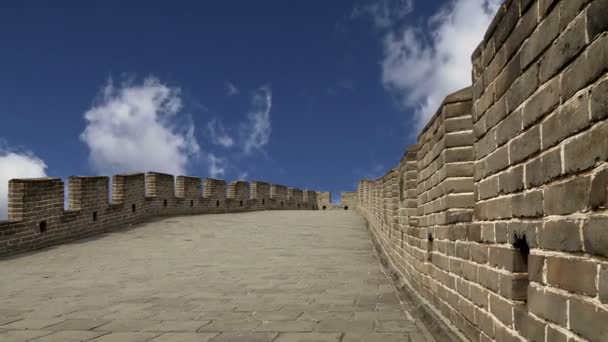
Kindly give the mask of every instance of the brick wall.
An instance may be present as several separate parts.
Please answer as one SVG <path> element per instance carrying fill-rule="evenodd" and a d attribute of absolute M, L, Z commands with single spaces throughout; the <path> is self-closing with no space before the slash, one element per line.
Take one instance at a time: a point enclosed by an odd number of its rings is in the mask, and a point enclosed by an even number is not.
<path fill-rule="evenodd" d="M 272 209 L 290 209 L 287 205 L 287 187 L 260 182 L 232 182 L 227 189 L 225 180 L 205 178 L 202 185 L 201 178 L 181 176 L 176 177 L 166 174 L 152 172 L 147 174 L 142 173 L 123 175 L 114 175 L 112 183 L 112 200 L 109 202 L 109 177 L 88 177 L 74 176 L 69 178 L 69 209 L 64 210 L 64 187 L 61 179 L 53 178 L 31 179 L 14 179 L 9 182 L 9 221 L 0 221 L 0 256 L 22 252 L 67 241 L 81 237 L 97 234 L 143 221 L 156 216 L 235 212 Z M 317 209 L 307 205 L 303 200 L 304 193 L 316 204 L 316 192 L 294 189 L 292 207 L 296 209 Z M 271 198 L 271 187 L 275 187 L 276 198 Z M 280 201 L 286 202 L 282 208 Z"/>
<path fill-rule="evenodd" d="M 608 341 L 608 121 L 608 0 L 512 0 L 504 3 L 473 56 L 473 86 L 448 96 L 419 137 L 417 144 L 406 151 L 399 164 L 380 179 L 360 181 L 357 191 L 357 209 L 367 218 L 373 236 L 405 284 L 462 338 L 474 341 Z"/>
<path fill-rule="evenodd" d="M 342 192 L 340 195 L 340 206 L 344 208 L 346 207 L 350 208 L 354 208 L 357 202 L 357 200 L 358 196 L 356 192 Z"/>

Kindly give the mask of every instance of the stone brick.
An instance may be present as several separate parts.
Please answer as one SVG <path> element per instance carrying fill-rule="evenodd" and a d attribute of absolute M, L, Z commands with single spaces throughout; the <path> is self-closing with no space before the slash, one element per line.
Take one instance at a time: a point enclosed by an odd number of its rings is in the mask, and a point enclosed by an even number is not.
<path fill-rule="evenodd" d="M 568 0 L 566 1 L 560 1 L 560 29 L 563 31 L 566 27 L 581 11 L 590 0 Z"/>
<path fill-rule="evenodd" d="M 547 118 L 542 124 L 542 148 L 545 149 L 554 145 L 564 139 L 580 131 L 589 125 L 589 98 L 587 92 L 578 96 L 567 103 L 552 115 Z"/>
<path fill-rule="evenodd" d="M 571 330 L 586 339 L 593 342 L 599 342 L 608 340 L 608 318 L 608 312 L 588 302 L 573 298 L 570 301 L 569 312 Z"/>
<path fill-rule="evenodd" d="M 546 182 L 555 178 L 561 174 L 561 166 L 562 162 L 561 157 L 561 149 L 555 149 L 543 155 L 533 159 L 529 162 L 525 164 L 525 176 L 526 188 L 532 188 L 546 183 Z"/>
<path fill-rule="evenodd" d="M 498 124 L 496 132 L 496 137 L 497 145 L 500 146 L 514 137 L 520 132 L 521 132 L 523 127 L 522 122 L 522 110 L 517 110 L 509 115 L 502 121 Z"/>
<path fill-rule="evenodd" d="M 494 294 L 490 294 L 490 311 L 499 321 L 508 326 L 511 326 L 513 323 L 513 310 L 515 305 L 508 301 L 503 299 L 499 296 Z"/>
<path fill-rule="evenodd" d="M 507 114 L 506 109 L 506 97 L 504 96 L 495 102 L 493 106 L 488 109 L 485 115 L 485 123 L 487 126 L 487 130 L 493 127 L 505 118 L 506 114 Z"/>
<path fill-rule="evenodd" d="M 547 330 L 547 341 L 556 342 L 568 342 L 568 336 L 563 333 L 548 325 Z"/>
<path fill-rule="evenodd" d="M 488 308 L 489 298 L 489 291 L 482 287 L 477 285 L 472 285 L 471 288 L 471 298 L 474 303 L 478 306 L 482 307 L 483 308 Z"/>
<path fill-rule="evenodd" d="M 580 177 L 564 182 L 552 185 L 546 189 L 545 188 L 544 205 L 545 213 L 549 215 L 564 215 L 573 213 L 578 211 L 582 211 L 586 209 L 588 204 L 589 195 L 590 177 Z"/>
<path fill-rule="evenodd" d="M 557 107 L 560 99 L 560 82 L 558 78 L 555 78 L 548 82 L 535 94 L 527 101 L 523 109 L 523 124 L 524 128 L 528 128 L 540 119 Z"/>
<path fill-rule="evenodd" d="M 565 70 L 561 78 L 561 91 L 562 101 L 567 100 L 577 92 L 585 87 L 594 81 L 608 70 L 608 35 L 599 39 L 590 46 L 587 51 L 576 58 Z"/>
<path fill-rule="evenodd" d="M 571 292 L 576 292 L 586 294 L 591 296 L 595 296 L 597 292 L 596 286 L 597 268 L 596 263 L 580 259 L 569 259 L 557 257 L 547 257 L 547 283 Z M 578 276 L 572 276 L 576 274 Z"/>
<path fill-rule="evenodd" d="M 475 152 L 476 159 L 480 159 L 484 157 L 489 154 L 496 149 L 497 145 L 496 144 L 496 130 L 492 130 L 483 137 L 474 144 Z"/>
<path fill-rule="evenodd" d="M 527 311 L 522 308 L 516 308 L 514 312 L 514 325 L 519 334 L 523 336 L 527 341 L 536 342 L 545 342 L 545 330 L 546 324 L 530 315 L 529 315 Z"/>
<path fill-rule="evenodd" d="M 537 233 L 542 227 L 543 221 L 509 221 L 508 224 L 508 237 L 507 242 L 512 245 L 516 242 L 516 237 L 520 238 L 524 236 L 526 237 L 526 241 L 530 248 L 538 248 L 537 237 Z"/>
<path fill-rule="evenodd" d="M 526 299 L 526 293 L 528 285 L 528 278 L 526 273 L 520 273 L 516 274 L 499 274 L 499 291 L 500 295 L 508 299 L 522 301 Z"/>
<path fill-rule="evenodd" d="M 507 145 L 497 149 L 489 155 L 488 155 L 486 163 L 486 169 L 484 175 L 493 174 L 497 171 L 504 169 L 509 165 L 509 160 L 508 156 L 509 150 Z"/>
<path fill-rule="evenodd" d="M 596 0 L 592 2 L 587 11 L 587 30 L 589 38 L 592 40 L 598 35 L 608 30 L 608 22 L 605 15 L 608 11 L 608 0 Z"/>
<path fill-rule="evenodd" d="M 540 23 L 537 29 L 524 44 L 521 51 L 521 68 L 526 68 L 543 52 L 560 33 L 559 26 L 559 11 L 554 9 L 551 14 Z M 540 13 L 542 15 L 542 2 L 541 0 Z M 547 3 L 547 0 L 543 1 Z"/>
<path fill-rule="evenodd" d="M 493 336 L 494 334 L 494 320 L 490 314 L 486 310 L 480 309 L 476 307 L 475 310 L 475 322 L 477 327 L 486 334 Z"/>
<path fill-rule="evenodd" d="M 479 199 L 486 199 L 491 198 L 497 196 L 499 191 L 498 182 L 499 176 L 493 176 L 495 177 L 490 177 L 479 182 L 479 187 L 478 191 Z"/>
<path fill-rule="evenodd" d="M 556 0 L 539 0 L 539 17 L 541 18 L 545 16 L 545 14 L 549 13 L 552 7 L 556 2 Z M 556 9 L 550 14 L 552 15 L 556 14 L 554 13 L 556 12 L 560 13 L 559 12 L 556 7 Z"/>
<path fill-rule="evenodd" d="M 542 58 L 540 64 L 540 79 L 543 83 L 550 79 L 567 63 L 583 49 L 587 43 L 585 23 L 584 17 L 578 17 L 575 23 L 564 32 L 549 49 Z"/>
<path fill-rule="evenodd" d="M 560 325 L 565 326 L 567 321 L 567 302 L 568 298 L 560 294 L 549 291 L 543 291 L 542 287 L 530 286 L 529 285 L 527 299 L 529 311 L 546 320 Z"/>
<path fill-rule="evenodd" d="M 591 114 L 592 120 L 599 120 L 604 119 L 608 117 L 608 79 L 603 81 L 593 88 L 591 92 L 591 98 L 590 102 Z"/>
<path fill-rule="evenodd" d="M 585 251 L 593 255 L 608 257 L 608 216 L 601 216 L 597 215 L 591 217 L 591 219 L 583 225 L 583 236 L 585 247 Z"/>
<path fill-rule="evenodd" d="M 513 217 L 538 217 L 543 215 L 543 194 L 542 190 L 538 190 L 529 192 L 512 196 L 511 199 L 511 208 Z"/>
<path fill-rule="evenodd" d="M 544 283 L 543 276 L 543 271 L 545 263 L 545 258 L 544 256 L 532 254 L 528 256 L 528 270 L 529 280 L 535 282 Z"/>
<path fill-rule="evenodd" d="M 533 65 L 520 76 L 512 85 L 509 89 L 506 95 L 506 109 L 507 113 L 511 113 L 513 111 L 526 99 L 535 92 L 539 85 L 539 69 L 537 64 Z"/>
<path fill-rule="evenodd" d="M 600 301 L 604 303 L 608 303 L 608 264 L 602 264 L 600 269 L 599 282 L 599 297 Z"/>
<path fill-rule="evenodd" d="M 549 221 L 545 222 L 544 227 L 540 230 L 539 237 L 539 248 L 573 252 L 581 251 L 580 222 L 571 220 L 558 220 L 556 221 Z"/>
<path fill-rule="evenodd" d="M 524 189 L 524 177 L 523 173 L 525 168 L 521 165 L 508 171 L 501 173 L 499 177 L 499 183 L 498 192 L 501 194 L 507 194 L 522 190 Z"/>
<path fill-rule="evenodd" d="M 499 290 L 499 273 L 494 270 L 490 268 L 484 267 L 478 267 L 478 283 L 486 288 L 491 290 L 497 293 Z"/>
<path fill-rule="evenodd" d="M 604 138 L 608 135 L 608 122 L 602 122 L 583 134 L 568 142 L 564 147 L 564 163 L 566 173 L 574 172 L 587 169 L 596 165 L 597 163 L 608 160 L 608 139 Z"/>
<path fill-rule="evenodd" d="M 497 78 L 495 82 L 496 90 L 495 98 L 501 98 L 522 73 L 522 66 L 524 63 L 520 61 L 520 55 L 518 52 L 507 64 Z"/>
<path fill-rule="evenodd" d="M 510 155 L 510 164 L 513 165 L 518 163 L 536 153 L 539 151 L 541 146 L 540 128 L 538 125 L 531 128 L 527 131 L 516 138 L 510 141 L 509 145 Z"/>
<path fill-rule="evenodd" d="M 486 264 L 488 261 L 489 255 L 488 246 L 481 244 L 471 244 L 470 247 L 471 256 L 471 260 L 481 264 Z"/>
<path fill-rule="evenodd" d="M 520 251 L 516 249 L 500 247 L 496 246 L 492 246 L 489 250 L 489 261 L 490 265 L 500 268 L 504 269 L 510 272 L 527 272 L 527 266 L 525 260 Z"/>
<path fill-rule="evenodd" d="M 525 11 L 525 8 L 533 1 L 527 0 L 527 4 L 521 4 L 521 9 L 522 15 L 520 21 L 517 26 L 516 26 L 507 40 L 505 44 L 506 48 L 506 55 L 508 59 L 512 54 L 518 50 L 524 41 L 534 30 L 537 26 L 538 16 L 538 6 L 536 2 L 529 10 Z"/>

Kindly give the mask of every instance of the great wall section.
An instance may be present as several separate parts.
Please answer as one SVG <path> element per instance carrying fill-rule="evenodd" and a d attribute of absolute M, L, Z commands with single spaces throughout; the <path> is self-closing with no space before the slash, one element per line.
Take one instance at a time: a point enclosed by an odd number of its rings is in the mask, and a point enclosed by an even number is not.
<path fill-rule="evenodd" d="M 69 177 L 69 208 L 64 210 L 64 183 L 57 178 L 11 180 L 9 184 L 9 220 L 0 222 L 0 256 L 7 256 L 111 231 L 159 217 L 280 210 L 354 209 L 363 216 L 377 251 L 400 291 L 410 298 L 436 340 L 572 342 L 608 340 L 608 0 L 507 0 L 500 8 L 472 59 L 472 86 L 449 95 L 398 164 L 379 179 L 361 181 L 355 192 L 342 192 L 340 205 L 332 205 L 330 193 L 298 189 L 262 182 L 236 182 L 152 173 L 113 176 L 111 187 L 109 177 Z M 341 259 L 344 267 L 351 267 L 346 259 Z"/>
<path fill-rule="evenodd" d="M 445 322 L 471 341 L 608 341 L 608 335 L 608 36 L 608 0 L 514 1 L 504 3 L 473 56 L 473 86 L 448 96 L 421 134 L 417 143 L 405 152 L 399 164 L 377 180 L 361 180 L 357 192 L 357 209 L 367 218 L 372 235 L 404 287 L 416 293 Z"/>
<path fill-rule="evenodd" d="M 232 213 L 263 210 L 315 210 L 329 207 L 330 194 L 256 181 L 251 182 L 235 181 L 227 185 L 224 180 L 205 178 L 202 183 L 200 178 L 150 172 L 144 173 L 112 176 L 112 201 L 109 200 L 109 177 L 86 177 L 75 176 L 69 178 L 69 208 L 64 210 L 64 182 L 58 178 L 28 179 L 14 179 L 9 182 L 9 204 L 8 221 L 0 221 L 0 256 L 27 251 L 140 223 L 155 217 L 212 213 Z"/>

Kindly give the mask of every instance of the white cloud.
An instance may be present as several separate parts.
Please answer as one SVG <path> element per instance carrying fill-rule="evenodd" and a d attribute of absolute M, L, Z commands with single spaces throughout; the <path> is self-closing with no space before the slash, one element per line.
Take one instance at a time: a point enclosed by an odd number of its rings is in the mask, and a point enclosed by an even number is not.
<path fill-rule="evenodd" d="M 230 148 L 234 145 L 234 141 L 232 137 L 227 134 L 226 130 L 221 122 L 215 119 L 213 119 L 207 124 L 206 131 L 208 134 L 209 138 L 213 144 L 219 145 L 226 148 Z"/>
<path fill-rule="evenodd" d="M 354 8 L 351 14 L 351 18 L 354 19 L 364 16 L 370 16 L 375 27 L 379 29 L 385 29 L 391 27 L 402 19 L 414 9 L 414 0 L 372 0 L 363 5 L 357 6 Z"/>
<path fill-rule="evenodd" d="M 226 172 L 227 163 L 226 159 L 219 157 L 218 157 L 212 153 L 211 152 L 208 156 L 209 170 L 208 168 L 209 176 L 212 178 L 219 178 L 224 177 L 224 176 Z"/>
<path fill-rule="evenodd" d="M 249 175 L 248 176 L 248 172 L 245 171 L 245 172 L 238 173 L 240 174 L 237 176 L 237 180 L 245 180 L 247 179 Z"/>
<path fill-rule="evenodd" d="M 248 113 L 246 122 L 241 126 L 244 137 L 243 144 L 243 151 L 247 154 L 251 154 L 256 151 L 262 152 L 264 147 L 267 145 L 270 139 L 271 131 L 271 127 L 270 114 L 272 106 L 272 92 L 269 86 L 263 86 L 254 93 L 252 100 L 253 109 Z"/>
<path fill-rule="evenodd" d="M 393 93 L 402 105 L 415 109 L 415 119 L 418 131 L 424 126 L 448 94 L 471 84 L 471 56 L 474 50 L 481 41 L 492 19 L 502 0 L 452 0 L 429 19 L 427 27 L 407 27 L 391 30 L 386 36 L 383 42 L 384 56 L 382 63 L 382 80 L 386 89 Z M 429 39 L 425 39 L 425 32 L 429 32 Z"/>
<path fill-rule="evenodd" d="M 47 166 L 44 161 L 32 154 L 27 152 L 15 152 L 4 149 L 0 146 L 0 219 L 7 219 L 8 197 L 8 183 L 10 179 L 19 178 L 39 178 L 47 176 L 45 170 Z"/>
<path fill-rule="evenodd" d="M 239 94 L 240 91 L 239 90 L 234 84 L 230 82 L 226 82 L 226 84 L 227 96 L 231 96 Z"/>
<path fill-rule="evenodd" d="M 90 150 L 89 158 L 93 169 L 102 174 L 109 174 L 142 171 L 159 171 L 177 175 L 186 173 L 186 168 L 191 158 L 199 152 L 199 146 L 194 136 L 194 127 L 192 123 L 180 124 L 184 118 L 181 114 L 182 104 L 179 88 L 171 88 L 153 77 L 149 77 L 140 84 L 126 83 L 116 87 L 110 80 L 100 93 L 98 102 L 84 114 L 87 125 L 80 137 L 88 146 Z"/>

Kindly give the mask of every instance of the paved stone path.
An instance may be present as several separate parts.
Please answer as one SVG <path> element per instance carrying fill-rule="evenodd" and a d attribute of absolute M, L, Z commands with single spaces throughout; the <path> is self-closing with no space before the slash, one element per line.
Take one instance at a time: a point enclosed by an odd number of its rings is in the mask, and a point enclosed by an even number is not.
<path fill-rule="evenodd" d="M 129 229 L 0 260 L 0 341 L 155 341 L 269 341 L 280 342 L 303 341 L 426 341 L 425 336 L 399 302 L 394 289 L 379 265 L 362 218 L 352 211 L 276 211 L 235 214 L 192 216 L 162 219 Z"/>

